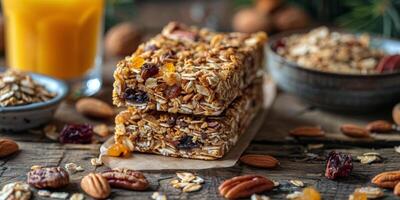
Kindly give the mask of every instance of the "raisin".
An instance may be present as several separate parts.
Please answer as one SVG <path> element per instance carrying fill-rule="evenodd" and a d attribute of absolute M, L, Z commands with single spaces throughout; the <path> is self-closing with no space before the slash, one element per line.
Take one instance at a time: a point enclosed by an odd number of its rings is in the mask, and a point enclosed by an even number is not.
<path fill-rule="evenodd" d="M 199 144 L 192 141 L 193 137 L 192 136 L 188 136 L 186 135 L 180 139 L 178 144 L 177 145 L 178 148 L 181 149 L 190 149 L 199 147 Z"/>
<path fill-rule="evenodd" d="M 141 69 L 141 77 L 145 80 L 157 74 L 158 74 L 159 70 L 159 68 L 156 64 L 152 63 L 147 63 L 143 64 L 143 65 Z"/>
<path fill-rule="evenodd" d="M 137 104 L 141 104 L 146 103 L 149 99 L 148 94 L 147 96 L 146 92 L 140 90 L 136 90 L 131 88 L 127 88 L 124 93 L 124 99 L 130 103 Z"/>
<path fill-rule="evenodd" d="M 164 92 L 165 96 L 169 99 L 175 98 L 179 96 L 181 91 L 182 90 L 180 86 L 175 84 L 176 85 L 171 86 L 167 88 L 166 89 Z"/>
<path fill-rule="evenodd" d="M 349 155 L 339 152 L 331 151 L 328 156 L 326 168 L 325 175 L 328 179 L 335 179 L 339 177 L 345 177 L 349 176 L 353 168 L 352 159 L 351 155 Z"/>
<path fill-rule="evenodd" d="M 173 115 L 168 118 L 166 123 L 170 126 L 172 127 L 173 126 L 176 124 L 176 117 L 177 116 Z"/>
<path fill-rule="evenodd" d="M 65 125 L 62 131 L 61 131 L 59 139 L 61 143 L 83 144 L 91 143 L 93 135 L 93 127 L 89 125 L 81 124 L 68 124 L 70 125 Z"/>

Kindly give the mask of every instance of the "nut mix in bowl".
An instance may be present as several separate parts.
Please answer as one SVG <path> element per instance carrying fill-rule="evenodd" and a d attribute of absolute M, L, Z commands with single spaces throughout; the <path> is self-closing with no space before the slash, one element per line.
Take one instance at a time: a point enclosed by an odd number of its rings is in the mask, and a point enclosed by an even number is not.
<path fill-rule="evenodd" d="M 328 72 L 350 74 L 373 74 L 396 71 L 400 66 L 400 55 L 386 55 L 382 49 L 371 47 L 371 37 L 367 34 L 355 35 L 355 34 L 331 31 L 326 27 L 320 27 L 307 32 L 309 33 L 295 34 L 283 38 L 275 45 L 275 51 L 280 55 L 288 60 L 296 63 L 302 67 Z"/>

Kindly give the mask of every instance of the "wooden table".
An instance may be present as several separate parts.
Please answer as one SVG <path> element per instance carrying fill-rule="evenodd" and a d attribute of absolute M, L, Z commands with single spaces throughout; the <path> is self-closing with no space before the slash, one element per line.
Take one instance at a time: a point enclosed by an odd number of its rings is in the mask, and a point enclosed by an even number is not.
<path fill-rule="evenodd" d="M 115 199 L 150 199 L 153 192 L 159 191 L 167 195 L 169 199 L 222 199 L 218 194 L 218 185 L 224 180 L 242 174 L 249 174 L 253 173 L 262 174 L 281 183 L 279 188 L 265 194 L 273 199 L 284 199 L 287 194 L 300 189 L 289 184 L 288 180 L 297 179 L 301 180 L 308 186 L 314 186 L 322 193 L 323 199 L 329 200 L 331 199 L 346 200 L 356 187 L 371 185 L 370 180 L 374 175 L 383 171 L 394 170 L 400 170 L 400 154 L 396 153 L 393 147 L 400 144 L 400 134 L 387 134 L 383 136 L 377 136 L 377 140 L 368 140 L 350 139 L 338 133 L 338 127 L 343 123 L 349 122 L 363 125 L 370 120 L 377 119 L 390 119 L 390 110 L 368 115 L 353 116 L 327 112 L 307 105 L 291 95 L 280 92 L 271 110 L 266 118 L 263 126 L 246 152 L 272 155 L 280 160 L 281 166 L 274 170 L 267 170 L 247 166 L 240 163 L 231 168 L 193 171 L 206 180 L 202 190 L 194 193 L 184 193 L 170 186 L 169 181 L 175 177 L 175 171 L 144 172 L 151 183 L 150 190 L 143 192 L 137 192 L 114 189 L 110 198 Z M 0 186 L 19 180 L 26 181 L 26 174 L 32 165 L 51 166 L 63 166 L 67 163 L 72 162 L 82 166 L 85 170 L 71 176 L 72 183 L 66 188 L 59 190 L 71 193 L 82 192 L 79 186 L 80 179 L 89 172 L 106 170 L 105 166 L 95 167 L 90 164 L 90 159 L 98 156 L 100 144 L 80 145 L 61 145 L 48 139 L 39 131 L 27 132 L 10 134 L 0 133 L 0 137 L 8 137 L 17 141 L 21 149 L 19 153 L 10 157 L 0 159 Z M 354 169 L 350 177 L 336 181 L 329 180 L 324 177 L 325 161 L 320 158 L 332 150 L 350 153 L 355 157 L 365 152 L 378 152 L 384 157 L 383 162 L 366 165 L 362 165 L 358 162 L 354 162 Z M 315 140 L 297 140 L 286 135 L 289 130 L 299 125 L 320 125 L 329 132 L 327 138 Z M 106 123 L 112 126 L 113 120 L 107 122 L 90 120 L 76 113 L 72 104 L 66 102 L 58 110 L 55 121 L 59 123 Z M 105 84 L 103 89 L 97 96 L 111 103 L 111 74 L 115 61 L 110 61 L 105 67 Z M 385 199 L 397 199 L 390 190 L 385 190 Z M 324 144 L 323 148 L 309 150 L 309 144 Z M 35 199 L 42 199 L 35 192 Z"/>

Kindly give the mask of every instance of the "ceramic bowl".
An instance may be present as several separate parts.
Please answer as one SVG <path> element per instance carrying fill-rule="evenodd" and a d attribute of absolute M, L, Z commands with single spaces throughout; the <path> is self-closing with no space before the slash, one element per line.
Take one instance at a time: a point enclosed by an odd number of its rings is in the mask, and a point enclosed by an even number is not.
<path fill-rule="evenodd" d="M 56 110 L 63 99 L 67 96 L 68 92 L 68 88 L 67 84 L 63 81 L 52 78 L 47 76 L 31 73 L 30 74 L 33 79 L 38 83 L 42 85 L 49 91 L 56 93 L 56 96 L 49 101 L 30 104 L 26 105 L 6 107 L 0 107 L 0 132 L 17 132 L 33 128 L 38 127 L 47 123 L 52 119 Z"/>
<path fill-rule="evenodd" d="M 391 106 L 400 101 L 400 72 L 365 75 L 359 74 L 344 74 L 320 71 L 303 67 L 277 54 L 273 48 L 280 39 L 294 33 L 303 33 L 309 31 L 303 31 L 299 32 L 293 32 L 281 34 L 271 38 L 267 48 L 268 70 L 280 88 L 299 97 L 310 104 L 319 107 L 331 110 L 362 113 L 380 109 L 386 106 Z M 400 52 L 400 41 L 371 36 L 371 46 L 382 49 L 387 52 L 392 54 Z"/>

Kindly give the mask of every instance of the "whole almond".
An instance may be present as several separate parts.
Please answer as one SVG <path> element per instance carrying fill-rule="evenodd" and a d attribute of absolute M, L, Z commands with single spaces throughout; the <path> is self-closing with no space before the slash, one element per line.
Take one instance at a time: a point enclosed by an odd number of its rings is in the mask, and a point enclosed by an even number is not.
<path fill-rule="evenodd" d="M 289 131 L 290 136 L 297 137 L 320 137 L 324 136 L 324 131 L 320 128 L 322 127 L 312 126 L 301 126 L 299 127 L 298 127 Z"/>
<path fill-rule="evenodd" d="M 19 150 L 19 146 L 18 145 L 15 141 L 8 139 L 0 139 L 0 158 L 3 157 L 8 156 L 18 151 Z"/>
<path fill-rule="evenodd" d="M 350 137 L 359 138 L 366 138 L 370 137 L 370 135 L 367 129 L 364 128 L 356 125 L 350 124 L 345 124 L 340 127 L 340 131 L 344 134 Z"/>
<path fill-rule="evenodd" d="M 79 100 L 78 100 L 75 106 L 77 111 L 82 114 L 88 117 L 105 119 L 110 118 L 114 115 L 114 112 L 111 106 L 103 101 L 100 100 L 95 98 L 83 98 Z"/>
<path fill-rule="evenodd" d="M 375 120 L 377 121 L 373 121 L 367 124 L 366 129 L 370 132 L 381 133 L 385 133 L 389 132 L 393 130 L 392 125 L 390 122 L 383 120 Z"/>
<path fill-rule="evenodd" d="M 263 168 L 274 168 L 278 166 L 279 165 L 279 161 L 275 158 L 271 156 L 267 155 L 248 154 L 240 157 L 240 161 L 248 165 Z"/>
<path fill-rule="evenodd" d="M 272 190 L 275 187 L 273 182 L 265 177 L 264 176 L 256 175 L 242 175 L 244 176 L 240 176 L 232 178 L 223 182 L 219 187 L 219 191 L 222 196 L 228 199 L 234 199 L 250 197 L 252 194 L 259 193 Z"/>
<path fill-rule="evenodd" d="M 397 183 L 394 189 L 394 194 L 398 196 L 400 196 L 400 182 L 398 183 Z"/>
<path fill-rule="evenodd" d="M 107 198 L 110 194 L 111 193 L 111 189 L 109 184 L 106 178 L 104 178 L 101 174 L 91 173 L 87 175 L 81 180 L 81 186 L 82 190 L 86 192 L 87 194 L 96 199 L 103 199 Z"/>
<path fill-rule="evenodd" d="M 390 171 L 381 173 L 375 176 L 371 181 L 374 184 L 378 186 L 383 188 L 387 188 L 391 189 L 395 187 L 399 182 L 400 184 L 400 170 L 398 171 Z"/>
<path fill-rule="evenodd" d="M 400 126 L 400 103 L 399 103 L 395 105 L 392 111 L 392 116 L 393 120 L 396 124 Z"/>

